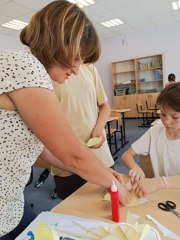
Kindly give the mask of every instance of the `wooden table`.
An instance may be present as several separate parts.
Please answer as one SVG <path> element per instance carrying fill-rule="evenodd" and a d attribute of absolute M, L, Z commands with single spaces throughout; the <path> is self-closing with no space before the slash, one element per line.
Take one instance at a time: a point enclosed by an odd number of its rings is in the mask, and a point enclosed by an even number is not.
<path fill-rule="evenodd" d="M 51 210 L 54 212 L 68 214 L 83 217 L 102 220 L 103 221 L 111 222 L 111 209 L 110 202 L 102 201 L 105 192 L 104 189 L 96 185 L 89 183 L 87 183 L 79 189 L 59 204 Z M 165 202 L 166 200 L 170 200 L 175 202 L 177 206 L 177 210 L 180 211 L 180 189 L 169 189 L 167 190 L 161 190 L 151 194 L 147 198 L 149 201 L 136 207 L 120 207 L 120 216 L 121 222 L 126 222 L 127 211 L 129 211 L 140 216 L 140 223 L 146 222 L 152 226 L 157 229 L 157 227 L 149 220 L 145 218 L 145 214 L 149 214 L 164 225 L 169 229 L 179 236 L 180 236 L 180 219 L 170 212 L 166 212 L 161 210 L 157 207 L 158 202 L 161 201 Z M 162 239 L 167 239 L 161 233 L 160 232 Z M 124 174 L 123 176 L 124 180 Z"/>
<path fill-rule="evenodd" d="M 112 155 L 115 155 L 120 149 L 119 147 L 118 149 L 116 135 L 115 136 L 114 143 L 112 143 L 111 138 L 111 122 L 116 121 L 117 123 L 116 129 L 117 127 L 118 129 L 118 123 L 119 117 L 112 117 L 110 116 L 107 121 L 107 125 L 108 137 L 109 147 Z M 115 144 L 115 152 L 112 151 L 112 144 Z"/>
<path fill-rule="evenodd" d="M 113 109 L 113 111 L 117 111 L 116 112 L 121 114 L 122 116 L 122 122 L 123 132 L 122 147 L 124 147 L 129 141 L 126 140 L 126 136 L 125 123 L 125 113 L 131 111 L 131 109 L 121 109 L 115 108 L 117 109 Z"/>

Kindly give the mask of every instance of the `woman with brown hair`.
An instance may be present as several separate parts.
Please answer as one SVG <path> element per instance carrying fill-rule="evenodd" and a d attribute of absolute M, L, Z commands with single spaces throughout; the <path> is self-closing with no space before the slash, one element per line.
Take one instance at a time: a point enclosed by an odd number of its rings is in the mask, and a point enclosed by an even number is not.
<path fill-rule="evenodd" d="M 118 182 L 116 172 L 107 168 L 85 147 L 80 144 L 79 140 L 75 137 L 64 116 L 60 108 L 58 99 L 53 90 L 51 79 L 62 84 L 72 74 L 77 74 L 81 62 L 88 63 L 93 63 L 98 59 L 100 52 L 99 40 L 96 32 L 92 24 L 81 9 L 65 0 L 52 2 L 34 15 L 29 24 L 22 31 L 20 36 L 21 40 L 24 45 L 21 49 L 12 51 L 6 50 L 0 50 L 0 97 L 5 96 L 13 107 L 8 109 L 1 106 L 0 113 L 0 200 L 1 207 L 0 214 L 0 235 L 1 239 L 15 239 L 26 226 L 32 221 L 34 217 L 24 202 L 23 192 L 30 175 L 31 167 L 39 156 L 44 160 L 57 167 L 66 169 L 79 175 L 86 180 L 109 189 L 114 180 L 119 190 L 119 198 L 122 205 L 124 205 L 130 196 L 128 191 Z"/>

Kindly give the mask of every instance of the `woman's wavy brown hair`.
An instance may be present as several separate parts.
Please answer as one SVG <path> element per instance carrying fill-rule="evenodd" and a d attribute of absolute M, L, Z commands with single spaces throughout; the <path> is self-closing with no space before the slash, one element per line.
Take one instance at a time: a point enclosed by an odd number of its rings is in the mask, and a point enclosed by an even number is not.
<path fill-rule="evenodd" d="M 74 62 L 74 61 L 81 60 L 85 63 L 93 63 L 98 60 L 100 53 L 100 46 L 99 39 L 97 35 L 96 31 L 93 25 L 82 10 L 76 5 L 69 2 L 65 0 L 58 0 L 54 1 L 46 6 L 32 17 L 29 24 L 23 29 L 20 35 L 20 39 L 22 43 L 30 47 L 32 54 L 36 56 L 42 63 L 46 67 L 50 67 L 55 64 L 59 64 L 65 67 L 72 67 Z"/>
<path fill-rule="evenodd" d="M 169 107 L 171 108 L 177 112 L 180 112 L 180 82 L 176 83 L 174 83 L 163 89 L 160 93 L 160 94 L 157 99 L 157 103 L 161 108 L 166 109 L 164 108 Z"/>

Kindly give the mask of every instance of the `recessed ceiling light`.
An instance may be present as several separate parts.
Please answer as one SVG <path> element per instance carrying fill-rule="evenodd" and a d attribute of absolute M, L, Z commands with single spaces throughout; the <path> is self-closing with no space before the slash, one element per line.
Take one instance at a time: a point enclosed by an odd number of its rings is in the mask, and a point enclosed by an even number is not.
<path fill-rule="evenodd" d="M 28 23 L 24 22 L 14 19 L 15 20 L 12 20 L 6 23 L 2 24 L 3 27 L 5 27 L 17 30 L 22 30 L 26 25 L 27 27 Z"/>
<path fill-rule="evenodd" d="M 179 9 L 180 7 L 180 0 L 179 1 L 175 1 L 171 3 L 172 5 L 172 9 L 175 10 Z"/>
<path fill-rule="evenodd" d="M 117 18 L 107 21 L 103 22 L 100 23 L 106 27 L 112 27 L 122 24 L 123 24 L 125 23 L 121 20 Z"/>
<path fill-rule="evenodd" d="M 69 2 L 77 4 L 80 8 L 82 8 L 90 5 L 91 4 L 95 4 L 95 1 L 93 0 L 68 0 Z"/>

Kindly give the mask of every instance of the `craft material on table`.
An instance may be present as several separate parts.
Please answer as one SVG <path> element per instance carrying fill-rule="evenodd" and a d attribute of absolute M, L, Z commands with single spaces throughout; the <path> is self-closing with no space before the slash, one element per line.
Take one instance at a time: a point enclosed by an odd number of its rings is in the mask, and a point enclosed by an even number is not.
<path fill-rule="evenodd" d="M 129 180 L 125 185 L 130 192 L 131 194 L 131 198 L 129 202 L 127 204 L 126 202 L 126 207 L 134 207 L 140 205 L 138 204 L 142 204 L 148 201 L 147 199 L 143 197 L 139 198 L 136 194 L 136 193 L 132 191 L 132 186 Z M 111 198 L 109 192 L 106 192 L 103 198 L 103 200 L 107 201 L 111 201 Z"/>
<path fill-rule="evenodd" d="M 146 217 L 154 223 L 163 234 L 165 236 L 171 239 L 176 240 L 180 240 L 180 237 L 179 237 L 174 233 L 167 228 L 163 225 L 150 215 L 147 214 Z"/>
<path fill-rule="evenodd" d="M 59 214 L 48 212 L 43 212 L 30 224 L 28 228 L 24 230 L 24 232 L 15 240 L 30 240 L 28 233 L 30 231 L 36 234 L 34 240 L 59 240 L 57 239 L 66 240 L 120 240 L 118 239 L 125 240 L 150 240 L 148 239 L 155 240 L 161 240 L 160 236 L 157 230 L 147 224 L 141 224 L 137 225 L 125 223 L 121 223 L 113 224 L 91 219 L 81 218 L 70 215 Z M 49 234 L 44 235 L 45 232 Z"/>

